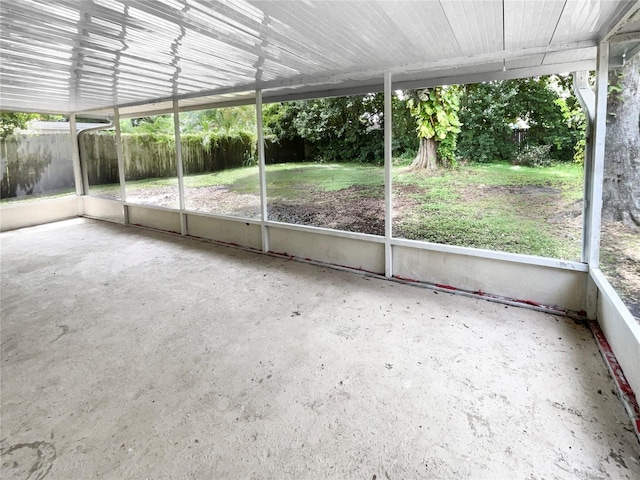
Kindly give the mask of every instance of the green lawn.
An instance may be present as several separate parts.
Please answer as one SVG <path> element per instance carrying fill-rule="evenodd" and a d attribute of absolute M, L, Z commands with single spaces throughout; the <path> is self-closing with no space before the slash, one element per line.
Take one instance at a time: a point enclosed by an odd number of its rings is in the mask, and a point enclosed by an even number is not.
<path fill-rule="evenodd" d="M 467 166 L 442 172 L 436 176 L 422 175 L 411 172 L 398 172 L 395 176 L 395 184 L 401 191 L 409 191 L 414 204 L 408 215 L 404 215 L 394 226 L 394 234 L 403 237 L 457 245 L 574 260 L 579 259 L 580 247 L 580 206 L 579 201 L 582 197 L 583 174 L 581 166 L 565 165 L 543 168 L 517 167 L 505 164 Z"/>
<path fill-rule="evenodd" d="M 376 166 L 368 166 L 357 164 L 326 164 L 304 163 L 289 163 L 287 164 L 268 165 L 266 178 L 268 195 L 290 199 L 294 199 L 300 196 L 300 192 L 310 188 L 326 191 L 336 191 L 353 186 L 383 185 L 383 169 Z M 259 190 L 258 167 L 249 167 L 224 170 L 219 172 L 188 176 L 184 180 L 185 187 L 220 186 L 227 186 L 232 191 L 239 193 L 252 193 Z"/>

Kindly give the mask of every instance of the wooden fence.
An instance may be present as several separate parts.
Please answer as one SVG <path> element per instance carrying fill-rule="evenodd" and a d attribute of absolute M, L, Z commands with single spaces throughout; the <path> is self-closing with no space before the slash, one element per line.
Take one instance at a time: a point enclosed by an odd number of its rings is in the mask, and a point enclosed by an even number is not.
<path fill-rule="evenodd" d="M 1 198 L 17 197 L 74 188 L 71 137 L 69 133 L 49 133 L 45 134 L 15 134 L 0 142 Z M 201 135 L 187 135 L 181 137 L 183 167 L 185 175 L 214 172 L 226 169 L 250 165 L 256 162 L 256 146 L 249 136 L 232 136 L 218 138 L 207 144 Z M 175 153 L 175 141 L 169 136 L 131 135 L 123 134 L 122 139 L 126 180 L 137 180 L 152 178 L 175 177 L 177 173 Z M 90 185 L 119 183 L 118 162 L 114 132 L 95 132 L 80 135 L 79 147 L 83 166 Z M 266 163 L 296 162 L 305 160 L 305 144 L 301 138 L 277 143 L 265 141 L 265 155 Z"/>
<path fill-rule="evenodd" d="M 26 195 L 37 194 L 67 189 L 74 187 L 74 178 L 71 147 L 71 137 L 69 133 L 49 133 L 34 135 L 16 134 L 0 141 L 0 198 L 22 197 Z"/>

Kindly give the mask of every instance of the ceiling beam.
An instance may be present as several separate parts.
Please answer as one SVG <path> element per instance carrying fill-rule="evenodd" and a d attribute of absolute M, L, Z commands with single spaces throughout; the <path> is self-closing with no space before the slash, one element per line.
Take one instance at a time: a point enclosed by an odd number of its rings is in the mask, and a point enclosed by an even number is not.
<path fill-rule="evenodd" d="M 595 66 L 595 59 L 586 61 L 539 66 L 463 75 L 447 76 L 400 81 L 393 84 L 393 90 L 425 88 L 444 85 L 457 84 L 468 84 L 496 80 L 506 80 L 568 72 L 587 70 L 593 70 Z M 378 93 L 383 91 L 383 78 L 357 84 L 338 86 L 326 85 L 322 88 L 314 87 L 293 88 L 282 90 L 271 90 L 263 91 L 263 104 L 271 103 L 320 98 Z M 179 107 L 179 112 L 249 105 L 256 100 L 252 97 L 244 96 L 237 99 L 226 99 L 218 101 L 203 98 L 203 102 Z M 120 108 L 121 118 L 133 118 L 141 116 L 166 114 L 172 112 L 172 107 L 166 102 L 156 102 L 152 104 L 145 104 L 136 109 L 134 105 Z M 106 109 L 100 109 L 93 112 L 105 113 Z M 85 116 L 92 112 L 84 112 Z"/>
<path fill-rule="evenodd" d="M 640 42 L 640 31 L 635 31 L 633 32 L 628 32 L 612 35 L 607 42 L 612 43 L 639 42 Z"/>
<path fill-rule="evenodd" d="M 604 30 L 599 43 L 609 42 L 611 41 L 611 37 L 615 35 L 617 31 L 621 28 L 632 19 L 635 15 L 640 14 L 640 0 L 636 0 L 635 3 L 631 2 L 628 3 L 633 4 L 625 11 L 618 18 L 613 20 Z"/>
<path fill-rule="evenodd" d="M 334 84 L 356 78 L 381 78 L 386 71 L 394 74 L 408 74 L 425 71 L 443 70 L 464 67 L 476 66 L 517 59 L 529 56 L 596 47 L 598 43 L 594 40 L 583 41 L 555 44 L 537 47 L 513 49 L 470 56 L 450 58 L 439 60 L 404 65 L 388 68 L 381 68 L 373 70 L 348 72 L 336 72 L 325 75 L 318 75 L 314 76 L 300 75 L 263 83 L 257 87 L 263 89 L 283 87 L 292 87 L 297 85 Z"/>

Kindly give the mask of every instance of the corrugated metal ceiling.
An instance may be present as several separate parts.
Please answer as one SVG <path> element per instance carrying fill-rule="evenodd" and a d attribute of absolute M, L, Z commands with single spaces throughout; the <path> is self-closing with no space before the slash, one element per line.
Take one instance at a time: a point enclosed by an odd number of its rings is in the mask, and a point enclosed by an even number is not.
<path fill-rule="evenodd" d="M 392 71 L 396 81 L 412 84 L 491 77 L 528 75 L 595 66 L 595 45 L 639 4 L 636 0 L 612 1 L 554 0 L 532 1 L 491 0 L 485 1 L 295 1 L 102 0 L 64 1 L 38 0 L 3 0 L 0 4 L 0 102 L 1 109 L 67 113 L 155 102 L 159 104 L 173 98 L 181 98 L 186 107 L 199 103 L 193 98 L 208 94 L 207 102 L 226 101 L 216 95 L 265 89 L 265 98 L 278 98 L 340 88 L 377 88 L 385 71 Z"/>

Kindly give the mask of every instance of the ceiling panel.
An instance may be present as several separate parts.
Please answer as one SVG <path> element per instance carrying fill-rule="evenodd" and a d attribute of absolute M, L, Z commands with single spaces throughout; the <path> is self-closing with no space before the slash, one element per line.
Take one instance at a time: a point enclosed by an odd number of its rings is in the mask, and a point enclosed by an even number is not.
<path fill-rule="evenodd" d="M 623 13 L 634 6 L 636 0 L 612 1 L 570 0 L 566 0 L 566 4 L 564 8 L 563 14 L 559 20 L 554 34 L 552 40 L 555 43 L 578 41 L 586 38 L 599 38 L 603 35 L 599 34 L 609 26 L 613 26 L 612 19 L 620 17 Z"/>
<path fill-rule="evenodd" d="M 453 31 L 457 42 L 463 55 L 468 56 L 484 53 L 499 51 L 504 49 L 503 38 L 503 21 L 502 0 L 477 0 L 472 2 L 442 2 L 442 6 Z"/>
<path fill-rule="evenodd" d="M 500 76 L 501 68 L 523 70 L 563 63 L 590 61 L 596 58 L 592 46 L 635 5 L 629 0 L 543 0 L 531 1 L 509 0 L 342 1 L 230 0 L 1 0 L 0 5 L 0 108 L 68 112 L 168 101 L 173 98 L 226 95 L 261 88 L 265 90 L 326 91 L 337 87 L 360 88 L 379 83 L 384 72 L 392 72 L 397 79 L 426 80 L 479 74 Z"/>
<path fill-rule="evenodd" d="M 557 25 L 566 6 L 566 1 L 551 0 L 523 1 L 506 0 L 504 4 L 505 18 L 505 46 L 506 50 L 548 45 L 551 41 Z"/>

